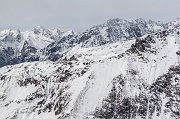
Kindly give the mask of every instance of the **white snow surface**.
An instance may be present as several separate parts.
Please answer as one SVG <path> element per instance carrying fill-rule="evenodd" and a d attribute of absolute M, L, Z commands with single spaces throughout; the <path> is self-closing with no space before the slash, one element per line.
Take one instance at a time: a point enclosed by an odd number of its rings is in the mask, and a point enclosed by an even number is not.
<path fill-rule="evenodd" d="M 41 26 L 37 26 L 31 30 L 26 30 L 28 31 L 21 32 L 18 30 L 13 30 L 9 29 L 1 31 L 0 32 L 0 46 L 4 48 L 8 47 L 12 47 L 14 49 L 18 49 L 20 51 L 24 42 L 27 41 L 28 44 L 33 47 L 37 49 L 38 50 L 45 48 L 50 44 L 53 42 L 54 42 L 59 39 L 66 34 L 67 34 L 71 33 L 68 31 L 67 33 L 59 30 L 57 29 L 46 29 Z M 72 30 L 71 32 L 73 33 Z"/>
<path fill-rule="evenodd" d="M 0 68 L 0 119 L 9 119 L 15 117 L 19 119 L 56 119 L 58 118 L 77 119 L 94 118 L 90 116 L 95 112 L 95 108 L 101 106 L 103 99 L 107 97 L 112 87 L 113 79 L 119 75 L 123 76 L 127 79 L 126 84 L 123 89 L 124 97 L 133 97 L 143 91 L 138 87 L 143 83 L 150 86 L 158 77 L 168 72 L 168 69 L 173 65 L 177 65 L 179 62 L 179 56 L 175 53 L 179 50 L 180 42 L 180 37 L 177 35 L 171 34 L 166 37 L 166 40 L 155 39 L 155 43 L 150 45 L 156 50 L 156 54 L 149 52 L 142 52 L 142 54 L 147 60 L 143 60 L 136 54 L 127 54 L 127 50 L 131 48 L 131 45 L 135 43 L 135 40 L 113 43 L 115 44 L 107 44 L 103 46 L 86 48 L 82 48 L 80 44 L 76 46 L 60 60 L 56 62 L 45 61 L 41 62 L 25 63 L 12 66 L 7 66 Z M 37 106 L 37 103 L 43 99 L 46 99 L 45 104 L 58 102 L 60 89 L 64 89 L 63 96 L 68 95 L 68 104 L 62 109 L 62 113 L 55 115 L 54 106 L 51 111 L 47 110 L 38 114 L 38 110 L 44 109 L 47 106 Z M 38 41 L 38 36 L 29 35 L 31 32 L 25 32 L 23 37 L 33 44 L 36 44 L 36 47 L 42 48 L 52 41 L 51 39 L 40 37 L 45 41 L 43 45 L 39 39 Z M 32 101 L 27 101 L 28 97 L 36 92 L 46 95 L 43 97 L 36 98 Z M 25 81 L 28 79 L 35 80 L 40 84 L 30 83 L 24 86 L 19 85 L 19 80 Z M 64 76 L 67 69 L 72 75 L 70 76 L 66 76 L 65 82 L 59 82 L 60 78 Z M 169 117 L 161 112 L 161 116 L 154 116 L 153 119 L 169 119 Z M 137 75 L 132 75 L 128 72 L 132 70 L 136 71 Z M 77 60 L 69 60 L 73 55 Z M 54 96 L 51 95 L 53 90 L 55 92 Z M 56 71 L 60 68 L 62 72 Z M 166 102 L 167 98 L 162 101 Z M 125 54 L 121 57 L 118 57 L 123 54 Z M 64 60 L 65 57 L 68 60 Z M 86 71 L 83 74 L 82 71 Z"/>

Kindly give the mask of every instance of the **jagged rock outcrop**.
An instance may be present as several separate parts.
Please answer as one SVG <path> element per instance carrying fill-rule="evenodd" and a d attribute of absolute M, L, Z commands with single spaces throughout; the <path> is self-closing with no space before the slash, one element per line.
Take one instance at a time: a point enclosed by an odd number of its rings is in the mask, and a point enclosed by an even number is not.
<path fill-rule="evenodd" d="M 151 34 L 168 28 L 168 25 L 166 24 L 156 22 L 149 20 L 150 21 L 146 21 L 142 19 L 137 19 L 133 21 L 129 21 L 116 18 L 117 19 L 111 19 L 109 20 L 105 23 L 101 25 L 95 26 L 84 32 L 78 33 L 80 34 L 75 34 L 71 33 L 67 35 L 59 40 L 49 45 L 46 50 L 50 55 L 49 59 L 52 59 L 52 56 L 56 56 L 60 53 L 61 55 L 61 52 L 71 48 L 78 44 L 82 43 L 82 47 L 91 47 L 104 45 L 110 43 L 114 43 L 119 41 L 130 40 L 134 38 L 140 37 L 146 34 Z"/>

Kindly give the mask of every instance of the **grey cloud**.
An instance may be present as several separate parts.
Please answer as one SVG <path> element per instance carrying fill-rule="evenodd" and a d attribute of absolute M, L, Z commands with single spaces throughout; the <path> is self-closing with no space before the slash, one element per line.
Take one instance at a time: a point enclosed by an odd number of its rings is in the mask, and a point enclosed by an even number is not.
<path fill-rule="evenodd" d="M 7 28 L 19 29 L 24 30 L 32 28 L 33 26 L 40 25 L 51 28 L 53 27 L 58 28 L 64 30 L 72 29 L 76 31 L 85 30 L 91 26 L 103 23 L 110 18 L 114 18 L 116 17 L 129 20 L 139 18 L 150 19 L 158 21 L 160 20 L 166 22 L 175 20 L 176 18 L 180 16 L 180 8 L 179 10 L 180 0 L 0 0 L 0 30 Z"/>

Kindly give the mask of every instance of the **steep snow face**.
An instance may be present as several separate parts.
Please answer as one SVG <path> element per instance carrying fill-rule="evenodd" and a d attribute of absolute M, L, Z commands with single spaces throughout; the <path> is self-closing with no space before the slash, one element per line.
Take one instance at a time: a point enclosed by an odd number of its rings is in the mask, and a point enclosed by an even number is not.
<path fill-rule="evenodd" d="M 159 22 L 150 21 L 146 21 L 142 19 L 138 19 L 131 21 L 124 20 L 116 18 L 117 19 L 111 19 L 109 20 L 105 23 L 101 25 L 94 26 L 91 28 L 83 32 L 76 34 L 72 33 L 71 31 L 64 34 L 62 38 L 55 42 L 54 42 L 47 47 L 46 50 L 48 58 L 49 59 L 53 61 L 55 61 L 61 57 L 62 57 L 63 52 L 65 52 L 78 44 L 82 43 L 81 44 L 82 47 L 88 47 L 101 46 L 106 44 L 113 43 L 120 41 L 132 40 L 133 39 L 137 37 L 140 37 L 146 34 L 149 34 L 154 33 L 158 31 L 164 30 L 168 28 L 167 25 Z"/>
<path fill-rule="evenodd" d="M 31 31 L 22 32 L 23 36 L 23 40 L 24 39 L 33 47 L 34 47 L 39 50 L 44 48 L 51 43 L 54 42 L 62 37 L 63 33 L 63 32 L 57 29 L 45 29 L 45 28 L 41 26 L 36 26 L 38 27 L 34 27 Z"/>
<path fill-rule="evenodd" d="M 18 29 L 17 31 L 13 30 L 5 30 L 0 32 L 0 67 L 4 66 L 5 65 L 21 63 L 21 62 L 36 61 L 40 59 L 40 55 L 41 57 L 43 55 L 42 50 L 46 47 L 53 42 L 54 42 L 62 37 L 63 32 L 57 29 L 46 29 L 41 26 L 38 26 L 29 31 L 21 32 Z"/>
<path fill-rule="evenodd" d="M 44 119 L 62 119 L 81 119 L 90 118 L 88 119 L 99 118 L 111 119 L 118 118 L 132 118 L 137 119 L 141 118 L 150 119 L 176 119 L 180 118 L 179 113 L 180 109 L 179 101 L 180 97 L 179 92 L 180 72 L 179 57 L 180 36 L 177 32 L 163 31 L 155 34 L 143 36 L 143 37 L 128 41 L 119 42 L 96 47 L 84 48 L 83 49 L 82 44 L 77 45 L 64 55 L 62 58 L 55 62 L 48 61 L 28 63 L 24 63 L 12 66 L 7 66 L 0 68 L 0 118 L 35 119 L 43 118 Z"/>
<path fill-rule="evenodd" d="M 51 30 L 46 29 L 41 26 L 38 26 L 29 31 L 23 32 L 18 31 L 20 30 L 5 30 L 0 32 L 0 36 L 1 46 L 6 47 L 18 48 L 20 42 L 22 42 L 26 41 L 33 47 L 38 48 L 36 49 L 41 49 L 45 48 L 45 47 L 59 38 L 60 38 L 63 33 L 55 29 Z"/>
<path fill-rule="evenodd" d="M 154 33 L 158 31 L 166 29 L 166 25 L 162 23 L 158 23 L 153 21 L 146 21 L 142 19 L 137 19 L 133 21 L 129 21 L 116 18 L 117 19 L 111 19 L 109 20 L 105 23 L 101 25 L 95 26 L 91 28 L 84 32 L 77 34 L 70 33 L 67 35 L 64 36 L 70 36 L 68 35 L 72 36 L 67 38 L 69 39 L 63 40 L 64 38 L 62 39 L 50 47 L 47 49 L 49 49 L 56 46 L 57 47 L 59 47 L 65 45 L 67 48 L 75 45 L 80 43 L 81 42 L 82 42 L 82 46 L 85 47 L 98 46 L 103 45 L 107 43 L 112 43 L 114 42 L 132 39 L 136 37 L 140 37 L 146 34 L 149 34 Z M 67 44 L 63 43 L 65 42 L 69 44 Z"/>
<path fill-rule="evenodd" d="M 175 32 L 180 31 L 180 18 L 177 18 L 175 21 L 168 23 L 168 28 L 172 30 L 173 31 L 177 31 Z"/>
<path fill-rule="evenodd" d="M 55 41 L 54 40 L 46 37 L 41 34 L 37 34 L 37 35 L 33 33 L 35 32 L 32 31 L 27 31 L 23 33 L 23 39 L 27 39 L 25 40 L 33 47 L 37 48 L 39 50 L 44 48 L 51 43 Z"/>
<path fill-rule="evenodd" d="M 21 41 L 21 35 L 19 30 L 12 30 L 8 29 L 10 30 L 5 30 L 0 32 L 0 46 L 4 48 L 10 47 L 14 48 L 18 47 L 17 46 Z"/>

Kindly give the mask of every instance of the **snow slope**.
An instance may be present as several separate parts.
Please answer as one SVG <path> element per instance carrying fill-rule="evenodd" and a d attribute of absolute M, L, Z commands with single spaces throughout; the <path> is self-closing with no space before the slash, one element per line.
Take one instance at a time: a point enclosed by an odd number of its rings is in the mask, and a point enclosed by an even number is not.
<path fill-rule="evenodd" d="M 17 119 L 50 119 L 86 119 L 101 118 L 110 119 L 121 118 L 125 119 L 130 118 L 137 119 L 141 118 L 148 119 L 150 118 L 155 119 L 176 119 L 180 118 L 179 114 L 180 108 L 179 101 L 180 97 L 179 93 L 180 85 L 180 70 L 179 59 L 180 55 L 179 51 L 180 43 L 180 36 L 177 31 L 165 30 L 150 35 L 146 35 L 142 37 L 128 41 L 118 42 L 95 47 L 84 48 L 82 43 L 77 45 L 56 62 L 48 61 L 44 61 L 28 62 L 15 65 L 11 65 L 0 68 L 0 119 L 8 119 L 12 118 Z"/>

